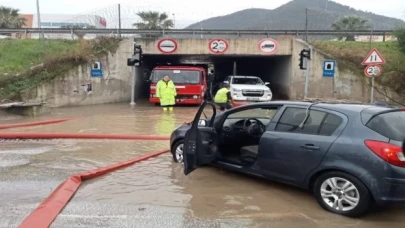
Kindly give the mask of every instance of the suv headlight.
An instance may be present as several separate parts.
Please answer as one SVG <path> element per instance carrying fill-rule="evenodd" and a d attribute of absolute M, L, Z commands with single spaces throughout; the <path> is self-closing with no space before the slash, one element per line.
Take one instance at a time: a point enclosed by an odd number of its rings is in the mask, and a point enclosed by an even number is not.
<path fill-rule="evenodd" d="M 242 92 L 242 90 L 241 89 L 237 89 L 233 88 L 232 91 L 235 92 Z"/>

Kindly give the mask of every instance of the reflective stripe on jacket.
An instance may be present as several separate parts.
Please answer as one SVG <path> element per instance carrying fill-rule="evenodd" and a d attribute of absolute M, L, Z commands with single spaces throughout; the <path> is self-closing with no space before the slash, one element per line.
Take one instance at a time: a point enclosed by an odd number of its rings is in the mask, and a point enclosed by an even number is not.
<path fill-rule="evenodd" d="M 156 95 L 160 100 L 160 102 L 161 106 L 174 105 L 175 103 L 175 96 L 177 95 L 176 90 L 174 83 L 170 80 L 167 82 L 163 81 L 165 80 L 161 80 L 157 83 L 156 90 Z"/>
<path fill-rule="evenodd" d="M 230 93 L 229 89 L 225 88 L 223 88 L 219 90 L 218 91 L 216 94 L 214 98 L 214 102 L 217 103 L 226 103 L 228 101 L 228 97 L 227 95 L 229 91 Z"/>

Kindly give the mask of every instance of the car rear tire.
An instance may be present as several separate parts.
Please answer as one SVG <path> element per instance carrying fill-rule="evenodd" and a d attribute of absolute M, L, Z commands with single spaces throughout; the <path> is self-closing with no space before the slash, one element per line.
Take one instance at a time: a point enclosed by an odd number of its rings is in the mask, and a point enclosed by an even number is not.
<path fill-rule="evenodd" d="M 326 210 L 337 214 L 349 217 L 358 217 L 364 215 L 370 207 L 372 202 L 372 197 L 367 187 L 357 178 L 349 174 L 342 172 L 335 171 L 331 172 L 325 173 L 318 177 L 314 185 L 314 193 L 317 200 L 321 207 Z"/>
<path fill-rule="evenodd" d="M 173 161 L 177 163 L 183 163 L 183 156 L 184 140 L 180 140 L 176 142 L 172 148 L 172 150 L 171 152 L 173 156 Z"/>

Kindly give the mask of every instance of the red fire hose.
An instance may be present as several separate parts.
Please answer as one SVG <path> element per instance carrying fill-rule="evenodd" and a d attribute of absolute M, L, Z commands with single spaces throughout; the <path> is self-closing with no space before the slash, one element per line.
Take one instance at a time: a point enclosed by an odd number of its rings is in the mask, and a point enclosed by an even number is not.
<path fill-rule="evenodd" d="M 164 136 L 142 135 L 120 134 L 106 134 L 84 133 L 60 133 L 38 132 L 0 132 L 0 139 L 102 139 L 137 140 L 168 140 L 171 138 L 168 136 Z"/>
<path fill-rule="evenodd" d="M 170 150 L 163 150 L 148 154 L 128 161 L 122 162 L 116 164 L 82 173 L 69 177 L 65 182 L 61 184 L 23 221 L 19 228 L 46 228 L 50 226 L 57 216 L 63 209 L 74 195 L 83 181 L 95 178 L 100 176 L 128 166 L 148 159 L 154 157 L 158 156 L 169 151 Z"/>
<path fill-rule="evenodd" d="M 20 123 L 10 124 L 6 124 L 0 125 L 0 129 L 4 129 L 21 127 L 25 127 L 41 125 L 58 123 L 68 121 L 74 119 L 78 119 L 76 118 L 64 118 L 60 119 L 55 119 L 40 121 L 30 122 Z"/>

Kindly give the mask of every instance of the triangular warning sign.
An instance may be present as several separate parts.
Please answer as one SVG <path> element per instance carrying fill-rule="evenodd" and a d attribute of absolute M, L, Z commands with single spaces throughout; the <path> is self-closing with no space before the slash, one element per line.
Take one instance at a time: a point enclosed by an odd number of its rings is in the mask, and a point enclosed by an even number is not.
<path fill-rule="evenodd" d="M 363 61 L 362 64 L 363 65 L 380 64 L 385 64 L 386 62 L 385 60 L 380 53 L 376 48 L 374 48 Z"/>

